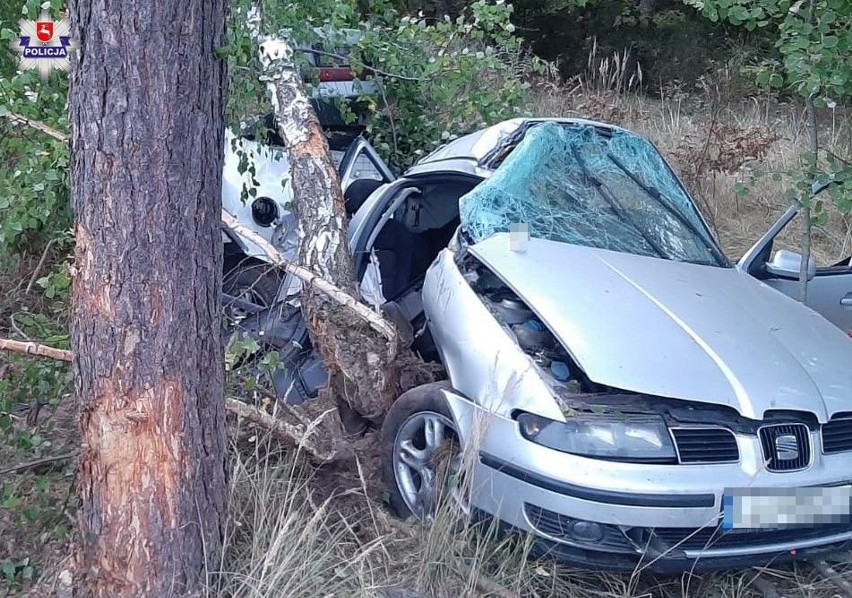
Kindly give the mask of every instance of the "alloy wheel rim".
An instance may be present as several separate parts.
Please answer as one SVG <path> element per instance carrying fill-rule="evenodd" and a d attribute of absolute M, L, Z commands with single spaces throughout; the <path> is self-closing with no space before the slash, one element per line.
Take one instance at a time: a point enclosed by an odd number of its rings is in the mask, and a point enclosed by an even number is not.
<path fill-rule="evenodd" d="M 393 464 L 397 487 L 408 509 L 421 520 L 432 520 L 442 498 L 447 497 L 466 515 L 470 512 L 461 483 L 462 454 L 458 447 L 458 438 L 453 422 L 445 415 L 429 411 L 423 411 L 412 415 L 404 421 L 396 436 L 394 444 Z M 450 451 L 445 476 L 439 470 L 440 459 L 448 456 L 439 454 L 446 445 Z"/>

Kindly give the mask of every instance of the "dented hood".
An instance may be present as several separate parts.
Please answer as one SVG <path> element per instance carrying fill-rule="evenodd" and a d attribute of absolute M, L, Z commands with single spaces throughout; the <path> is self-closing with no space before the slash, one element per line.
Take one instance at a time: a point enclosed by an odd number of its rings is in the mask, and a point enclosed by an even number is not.
<path fill-rule="evenodd" d="M 852 410 L 852 341 L 818 314 L 737 269 L 698 265 L 531 238 L 525 252 L 510 251 L 508 233 L 499 233 L 473 246 L 469 250 L 514 290 L 549 327 L 592 381 L 629 391 L 729 406 L 747 418 L 762 419 L 765 411 L 780 409 L 811 411 L 824 423 L 833 413 Z"/>

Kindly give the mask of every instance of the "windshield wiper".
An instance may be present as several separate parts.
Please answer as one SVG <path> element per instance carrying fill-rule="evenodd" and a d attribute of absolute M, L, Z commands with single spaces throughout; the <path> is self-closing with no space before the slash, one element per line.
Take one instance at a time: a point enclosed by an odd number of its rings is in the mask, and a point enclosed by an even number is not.
<path fill-rule="evenodd" d="M 572 146 L 571 151 L 585 178 L 591 181 L 602 197 L 607 203 L 619 219 L 627 223 L 633 227 L 660 258 L 666 258 L 665 254 L 661 247 L 651 238 L 645 233 L 639 225 L 622 210 L 615 197 L 603 183 L 598 178 L 591 174 L 587 167 L 583 158 L 579 153 L 576 146 Z"/>
<path fill-rule="evenodd" d="M 648 195 L 657 201 L 684 226 L 697 237 L 718 261 L 722 264 L 727 264 L 728 260 L 720 250 L 699 229 L 678 210 L 670 204 L 668 200 L 659 190 L 652 186 L 648 186 L 623 164 L 620 160 L 607 151 L 607 157 L 627 176 Z"/>

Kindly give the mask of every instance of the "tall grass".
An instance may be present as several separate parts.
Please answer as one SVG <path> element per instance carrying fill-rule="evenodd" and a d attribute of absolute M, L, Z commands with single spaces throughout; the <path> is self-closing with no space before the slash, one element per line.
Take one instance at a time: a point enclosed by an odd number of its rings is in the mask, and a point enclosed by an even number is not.
<path fill-rule="evenodd" d="M 572 572 L 551 560 L 531 558 L 531 544 L 526 537 L 498 534 L 494 523 L 469 524 L 464 514 L 450 503 L 442 505 L 434 521 L 429 524 L 399 520 L 390 515 L 381 501 L 381 487 L 367 476 L 367 468 L 357 466 L 357 475 L 314 468 L 288 450 L 278 448 L 273 441 L 260 440 L 252 452 L 234 449 L 227 532 L 221 569 L 210 573 L 208 595 L 271 598 L 335 596 L 397 598 L 421 596 L 471 597 L 480 596 L 575 596 L 585 598 L 610 598 L 632 596 L 635 583 L 628 577 Z"/>
<path fill-rule="evenodd" d="M 684 598 L 689 596 L 748 597 L 762 595 L 752 586 L 759 573 L 789 591 L 786 595 L 832 597 L 835 587 L 808 567 L 737 571 L 716 574 L 657 577 L 638 570 L 624 575 L 572 570 L 548 558 L 533 558 L 529 537 L 499 534 L 494 523 L 470 524 L 462 512 L 450 503 L 442 504 L 434 521 L 428 524 L 395 519 L 381 502 L 381 484 L 370 477 L 372 469 L 357 463 L 354 472 L 311 467 L 292 451 L 263 438 L 250 450 L 233 448 L 227 536 L 220 570 L 210 572 L 207 595 L 257 598 L 348 597 L 403 598 L 442 597 L 543 597 L 600 598 L 656 597 Z M 849 576 L 849 563 L 838 566 L 843 575 Z"/>

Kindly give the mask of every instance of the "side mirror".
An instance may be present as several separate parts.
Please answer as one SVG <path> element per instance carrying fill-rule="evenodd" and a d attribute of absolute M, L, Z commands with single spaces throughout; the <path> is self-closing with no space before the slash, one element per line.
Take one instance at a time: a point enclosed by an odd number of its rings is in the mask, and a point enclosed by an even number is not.
<path fill-rule="evenodd" d="M 774 255 L 771 261 L 766 263 L 766 270 L 768 274 L 777 277 L 798 280 L 800 273 L 802 258 L 801 254 L 780 248 Z M 812 280 L 816 273 L 816 266 L 812 257 L 808 261 L 807 274 L 808 280 Z"/>

